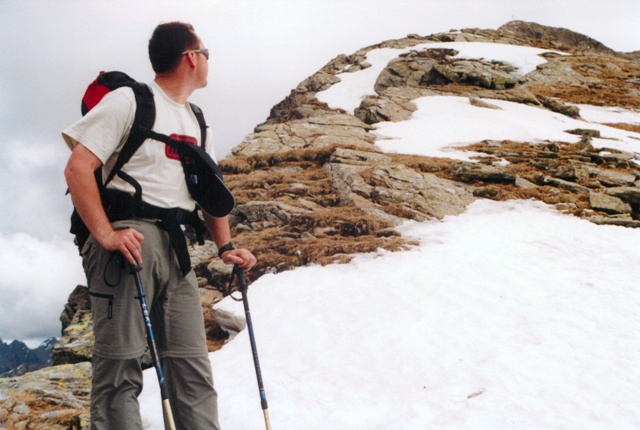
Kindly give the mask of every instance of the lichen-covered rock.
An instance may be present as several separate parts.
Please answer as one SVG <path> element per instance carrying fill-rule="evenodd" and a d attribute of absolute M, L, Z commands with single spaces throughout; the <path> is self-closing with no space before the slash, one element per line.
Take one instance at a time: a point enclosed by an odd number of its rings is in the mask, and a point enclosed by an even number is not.
<path fill-rule="evenodd" d="M 87 427 L 80 426 L 80 416 L 88 413 L 89 401 L 91 386 L 91 363 L 84 363 L 60 365 L 43 369 L 14 378 L 0 378 L 0 415 L 6 428 L 23 428 L 43 430 L 66 430 L 70 428 L 82 429 Z"/>

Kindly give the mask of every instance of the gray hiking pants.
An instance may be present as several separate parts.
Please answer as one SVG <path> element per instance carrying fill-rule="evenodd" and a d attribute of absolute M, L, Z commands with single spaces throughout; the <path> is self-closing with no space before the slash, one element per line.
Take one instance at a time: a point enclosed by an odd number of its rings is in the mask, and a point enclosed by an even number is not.
<path fill-rule="evenodd" d="M 151 220 L 133 219 L 114 223 L 115 228 L 132 227 L 144 234 L 141 279 L 145 292 L 156 343 L 164 373 L 177 428 L 187 430 L 219 430 L 217 411 L 217 395 L 213 385 L 212 372 L 208 356 L 200 296 L 193 270 L 183 277 L 167 234 Z M 142 386 L 141 359 L 146 347 L 146 330 L 135 283 L 128 264 L 120 254 L 104 250 L 91 235 L 83 249 L 83 262 L 91 295 L 95 342 L 93 353 L 93 383 L 91 397 L 91 430 L 138 430 L 142 428 L 138 399 Z"/>

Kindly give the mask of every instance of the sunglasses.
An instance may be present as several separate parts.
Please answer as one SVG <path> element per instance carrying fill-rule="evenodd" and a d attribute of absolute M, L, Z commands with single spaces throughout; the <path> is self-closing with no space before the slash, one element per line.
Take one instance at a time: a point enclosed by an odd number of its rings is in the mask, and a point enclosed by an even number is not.
<path fill-rule="evenodd" d="M 208 61 L 209 57 L 209 50 L 205 48 L 203 49 L 194 49 L 185 51 L 180 54 L 183 55 L 187 54 L 191 52 L 203 54 L 206 58 Z"/>

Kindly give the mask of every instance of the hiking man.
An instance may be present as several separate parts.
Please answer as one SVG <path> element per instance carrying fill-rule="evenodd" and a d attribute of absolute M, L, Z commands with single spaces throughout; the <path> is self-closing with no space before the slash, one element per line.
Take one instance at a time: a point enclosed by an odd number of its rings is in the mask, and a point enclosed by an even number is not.
<path fill-rule="evenodd" d="M 142 265 L 140 274 L 145 291 L 176 424 L 179 429 L 218 429 L 217 400 L 207 349 L 203 317 L 196 277 L 189 264 L 184 268 L 184 251 L 176 247 L 175 230 L 175 214 L 191 213 L 197 204 L 189 192 L 181 162 L 165 143 L 148 138 L 121 169 L 140 185 L 142 202 L 132 217 L 111 222 L 103 206 L 94 171 L 102 166 L 104 178 L 114 164 L 133 124 L 136 102 L 131 88 L 120 88 L 109 93 L 86 116 L 63 131 L 63 138 L 72 151 L 65 170 L 65 175 L 75 208 L 91 233 L 81 251 L 92 302 L 95 342 L 93 353 L 93 384 L 91 396 L 91 428 L 111 430 L 142 429 L 138 398 L 142 388 L 141 359 L 146 347 L 145 328 L 128 263 Z M 149 56 L 156 76 L 150 86 L 153 91 L 156 115 L 153 131 L 169 136 L 173 139 L 200 145 L 201 128 L 187 99 L 194 91 L 207 85 L 209 52 L 189 24 L 173 22 L 157 26 L 149 42 Z M 227 217 L 213 217 L 204 213 L 205 223 L 217 246 L 223 262 L 248 270 L 257 262 L 250 250 L 233 248 Z M 122 177 L 114 177 L 107 188 L 118 193 L 134 194 L 135 188 Z M 212 145 L 206 145 L 207 152 L 213 154 Z"/>

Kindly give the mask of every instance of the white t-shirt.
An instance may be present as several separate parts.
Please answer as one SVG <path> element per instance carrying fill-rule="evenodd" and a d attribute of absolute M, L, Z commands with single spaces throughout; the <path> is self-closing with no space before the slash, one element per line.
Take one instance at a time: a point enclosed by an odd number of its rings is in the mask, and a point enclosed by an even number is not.
<path fill-rule="evenodd" d="M 71 149 L 80 142 L 103 162 L 103 181 L 107 176 L 116 160 L 133 124 L 136 106 L 135 97 L 131 89 L 125 87 L 110 92 L 83 118 L 63 131 L 63 138 Z M 192 211 L 195 207 L 195 202 L 188 192 L 181 163 L 166 144 L 152 139 L 147 139 L 121 170 L 130 175 L 142 186 L 142 201 L 159 207 L 168 208 L 176 207 Z M 197 120 L 188 103 L 183 105 L 172 101 L 154 81 L 150 86 L 153 90 L 156 114 L 153 130 L 179 140 L 200 145 L 201 131 Z M 108 188 L 112 188 L 134 194 L 134 188 L 117 176 L 108 184 Z M 208 128 L 206 150 L 215 160 Z"/>

